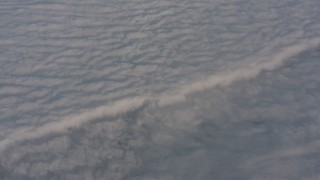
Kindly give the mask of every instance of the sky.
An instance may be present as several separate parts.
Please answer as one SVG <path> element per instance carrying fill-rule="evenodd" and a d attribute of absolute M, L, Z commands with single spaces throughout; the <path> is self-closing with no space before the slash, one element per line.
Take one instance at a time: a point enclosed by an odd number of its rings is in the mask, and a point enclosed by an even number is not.
<path fill-rule="evenodd" d="M 287 180 L 315 180 L 319 179 L 320 139 L 320 77 L 320 2 L 316 0 L 272 0 L 266 1 L 244 0 L 210 0 L 206 1 L 180 0 L 138 0 L 126 1 L 104 0 L 70 0 L 66 2 L 59 0 L 48 1 L 32 0 L 3 0 L 0 5 L 0 179 L 9 180 L 107 180 L 175 180 L 179 179 L 220 180 Z"/>

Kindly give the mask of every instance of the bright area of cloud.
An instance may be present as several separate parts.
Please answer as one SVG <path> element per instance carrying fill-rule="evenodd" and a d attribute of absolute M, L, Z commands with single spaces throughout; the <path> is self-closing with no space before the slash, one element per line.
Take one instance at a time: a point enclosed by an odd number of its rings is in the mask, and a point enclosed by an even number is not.
<path fill-rule="evenodd" d="M 1 4 L 0 78 L 0 175 L 6 179 L 197 179 L 317 179 L 319 166 L 319 112 L 319 49 L 320 39 L 318 2 L 313 0 L 304 1 L 296 0 L 259 2 L 251 1 L 135 1 L 129 2 L 111 1 L 75 1 L 27 2 L 16 0 Z"/>

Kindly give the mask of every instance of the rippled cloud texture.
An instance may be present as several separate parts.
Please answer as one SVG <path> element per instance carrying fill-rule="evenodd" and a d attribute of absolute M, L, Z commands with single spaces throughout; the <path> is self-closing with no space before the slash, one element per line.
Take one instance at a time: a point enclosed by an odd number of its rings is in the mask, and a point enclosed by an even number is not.
<path fill-rule="evenodd" d="M 210 180 L 215 179 L 250 179 L 255 180 L 278 179 L 319 179 L 320 157 L 319 151 L 320 145 L 320 70 L 320 2 L 316 0 L 285 0 L 281 1 L 227 0 L 198 1 L 180 0 L 138 0 L 128 1 L 100 0 L 40 1 L 4 0 L 0 6 L 0 179 L 9 180 L 74 180 L 115 180 L 119 179 L 134 180 L 161 179 L 165 180 L 188 179 Z"/>

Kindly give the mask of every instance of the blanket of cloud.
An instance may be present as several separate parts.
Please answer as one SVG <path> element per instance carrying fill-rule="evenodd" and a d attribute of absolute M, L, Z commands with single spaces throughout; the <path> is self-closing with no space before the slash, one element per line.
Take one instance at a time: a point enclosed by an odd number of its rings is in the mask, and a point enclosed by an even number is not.
<path fill-rule="evenodd" d="M 241 179 L 264 180 L 269 179 L 280 180 L 320 179 L 320 71 L 320 0 L 270 0 L 266 1 L 246 0 L 133 0 L 129 1 L 109 0 L 0 0 L 0 179 L 9 180 L 118 180 L 175 180 L 179 179 L 220 180 Z"/>

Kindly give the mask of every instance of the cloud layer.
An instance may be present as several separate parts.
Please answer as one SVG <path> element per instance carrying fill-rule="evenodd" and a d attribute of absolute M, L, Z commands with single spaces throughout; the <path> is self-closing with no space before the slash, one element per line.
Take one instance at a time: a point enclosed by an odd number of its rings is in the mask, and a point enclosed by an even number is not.
<path fill-rule="evenodd" d="M 318 63 L 320 38 L 318 2 L 314 0 L 295 0 L 259 2 L 249 0 L 241 1 L 149 1 L 68 1 L 36 1 L 28 2 L 17 0 L 1 3 L 0 36 L 0 176 L 6 179 L 191 179 L 317 179 L 319 136 L 317 132 L 319 125 L 319 82 Z"/>

